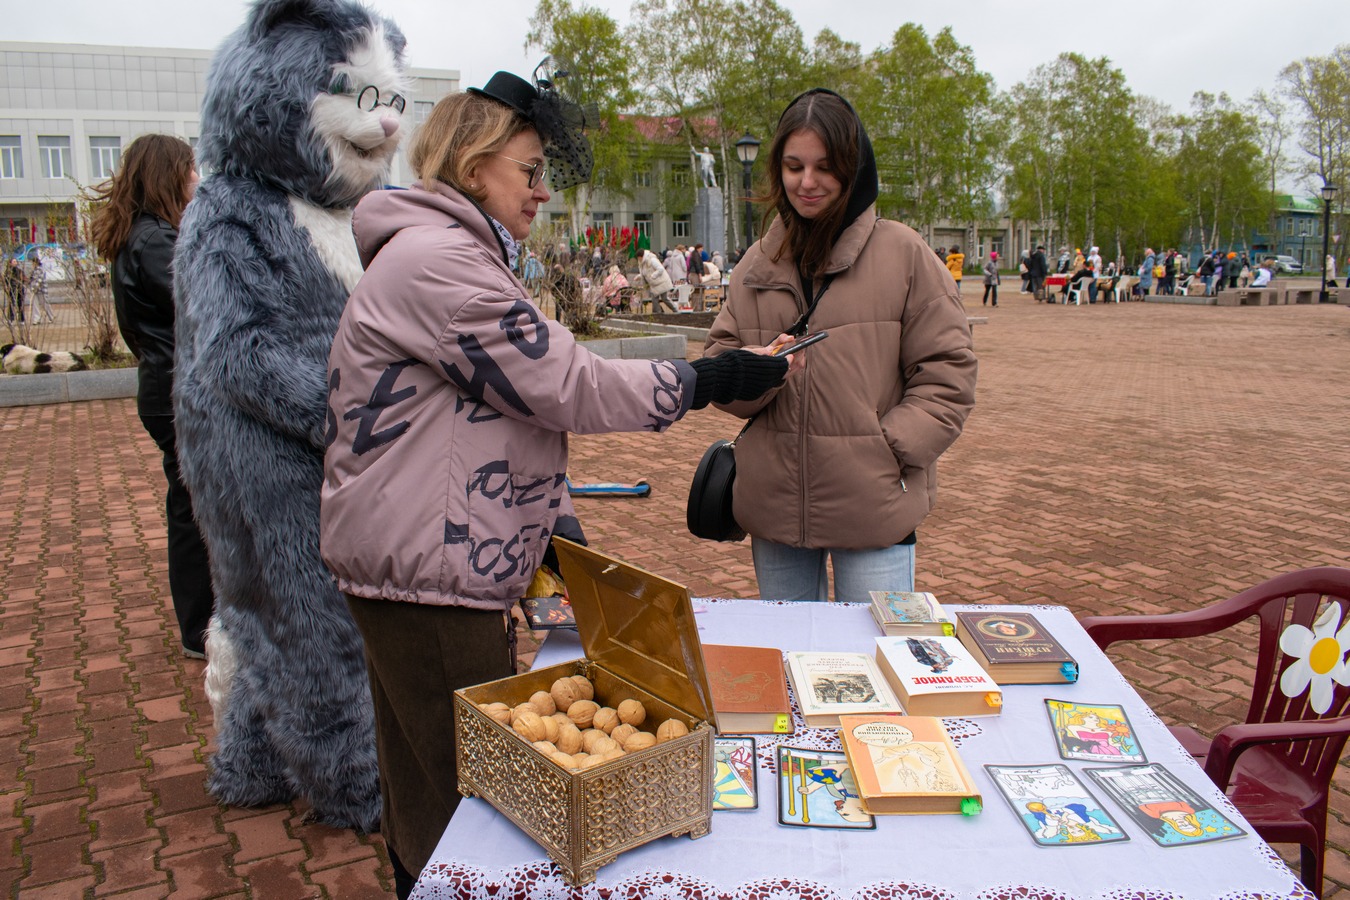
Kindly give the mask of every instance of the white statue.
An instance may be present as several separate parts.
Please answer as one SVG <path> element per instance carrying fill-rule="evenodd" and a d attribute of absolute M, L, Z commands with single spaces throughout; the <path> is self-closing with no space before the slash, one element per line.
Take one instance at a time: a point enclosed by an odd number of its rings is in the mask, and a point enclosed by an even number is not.
<path fill-rule="evenodd" d="M 714 170 L 715 158 L 706 145 L 701 152 L 694 151 L 693 155 L 696 159 L 702 184 L 706 187 L 718 187 Z"/>

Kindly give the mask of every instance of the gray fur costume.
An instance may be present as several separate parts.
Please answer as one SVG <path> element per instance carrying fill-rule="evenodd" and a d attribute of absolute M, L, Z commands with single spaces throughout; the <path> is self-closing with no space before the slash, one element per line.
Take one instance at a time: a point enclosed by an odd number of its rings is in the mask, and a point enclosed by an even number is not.
<path fill-rule="evenodd" d="M 219 48 L 208 71 L 198 155 L 207 174 L 183 218 L 175 259 L 176 330 L 175 411 L 180 462 L 210 553 L 220 627 L 237 661 L 224 714 L 216 719 L 219 749 L 212 759 L 211 792 L 228 805 L 257 806 L 307 797 L 317 822 L 369 831 L 378 827 L 380 805 L 372 710 L 360 636 L 319 554 L 319 495 L 322 481 L 329 349 L 348 295 L 361 271 L 350 229 L 351 210 L 364 193 L 382 184 L 397 144 L 401 116 L 389 99 L 403 90 L 403 36 L 396 26 L 351 0 L 257 0 L 244 25 Z M 374 106 L 356 101 L 368 84 L 380 90 Z"/>

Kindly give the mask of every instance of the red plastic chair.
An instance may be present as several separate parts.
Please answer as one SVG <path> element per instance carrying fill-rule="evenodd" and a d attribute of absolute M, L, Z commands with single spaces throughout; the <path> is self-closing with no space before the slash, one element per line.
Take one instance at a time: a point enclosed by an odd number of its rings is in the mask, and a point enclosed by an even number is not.
<path fill-rule="evenodd" d="M 1252 697 L 1245 722 L 1223 727 L 1211 741 L 1186 726 L 1169 728 L 1185 748 L 1202 763 L 1208 776 L 1223 789 L 1261 837 L 1271 843 L 1298 843 L 1301 848 L 1301 880 L 1316 896 L 1321 897 L 1328 802 L 1331 780 L 1350 732 L 1350 687 L 1335 684 L 1330 708 L 1320 715 L 1310 707 L 1311 688 L 1293 699 L 1284 696 L 1279 687 L 1281 674 L 1296 660 L 1279 649 L 1279 637 L 1289 624 L 1296 623 L 1312 629 L 1325 603 L 1339 604 L 1342 627 L 1350 613 L 1350 569 L 1323 567 L 1284 574 L 1212 606 L 1190 612 L 1164 615 L 1086 617 L 1080 622 L 1101 649 L 1120 641 L 1185 638 L 1213 634 L 1254 618 L 1259 623 L 1259 639 Z"/>

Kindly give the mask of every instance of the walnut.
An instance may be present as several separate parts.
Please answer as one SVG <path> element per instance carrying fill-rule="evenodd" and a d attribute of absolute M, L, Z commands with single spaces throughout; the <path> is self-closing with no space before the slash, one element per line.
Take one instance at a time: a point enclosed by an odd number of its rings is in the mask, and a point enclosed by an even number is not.
<path fill-rule="evenodd" d="M 567 710 L 569 719 L 578 727 L 584 729 L 591 728 L 595 714 L 600 707 L 592 700 L 579 700 L 570 705 Z"/>
<path fill-rule="evenodd" d="M 593 742 L 588 752 L 594 755 L 604 755 L 616 749 L 620 749 L 620 745 L 611 738 L 607 736 L 602 736 Z"/>
<path fill-rule="evenodd" d="M 613 729 L 608 735 L 623 747 L 628 737 L 639 732 L 635 726 L 628 724 L 620 724 Z"/>
<path fill-rule="evenodd" d="M 657 736 L 649 732 L 641 731 L 637 731 L 626 739 L 623 745 L 624 749 L 629 752 L 633 752 L 648 748 L 657 745 Z"/>
<path fill-rule="evenodd" d="M 543 755 L 548 756 L 557 751 L 556 746 L 551 742 L 546 740 L 534 741 L 532 746 Z"/>
<path fill-rule="evenodd" d="M 557 706 L 551 694 L 545 691 L 538 691 L 532 694 L 528 702 L 541 716 L 549 716 L 557 711 Z"/>
<path fill-rule="evenodd" d="M 596 711 L 593 719 L 592 726 L 603 731 L 607 734 L 611 732 L 616 726 L 620 724 L 618 712 L 612 708 L 608 707 L 602 707 Z"/>
<path fill-rule="evenodd" d="M 689 733 L 688 727 L 681 721 L 674 719 L 668 719 L 658 727 L 656 734 L 657 742 L 665 742 Z"/>
<path fill-rule="evenodd" d="M 479 708 L 489 716 L 503 725 L 510 726 L 512 721 L 512 713 L 510 708 L 505 703 L 497 702 L 481 705 Z"/>
<path fill-rule="evenodd" d="M 636 726 L 640 725 L 646 720 L 646 711 L 644 705 L 636 699 L 629 699 L 620 703 L 617 710 L 620 721 L 624 724 Z"/>
<path fill-rule="evenodd" d="M 607 761 L 619 758 L 626 755 L 624 750 L 619 747 L 615 747 L 614 749 L 604 754 L 603 753 L 603 758 Z"/>
<path fill-rule="evenodd" d="M 589 728 L 581 733 L 582 748 L 588 753 L 592 753 L 592 748 L 599 739 L 606 737 L 603 731 L 593 728 Z"/>
<path fill-rule="evenodd" d="M 564 768 L 569 769 L 577 768 L 578 764 L 572 755 L 560 750 L 556 750 L 548 756 L 554 761 Z"/>
<path fill-rule="evenodd" d="M 541 717 L 531 710 L 519 713 L 512 724 L 513 729 L 530 742 L 545 740 L 547 733 Z"/>
<path fill-rule="evenodd" d="M 550 696 L 558 710 L 566 710 L 576 701 L 584 698 L 576 684 L 569 676 L 555 680 L 550 690 Z"/>
<path fill-rule="evenodd" d="M 559 739 L 561 731 L 561 727 L 559 723 L 550 716 L 543 716 L 539 719 L 545 730 L 545 740 L 555 743 Z"/>
<path fill-rule="evenodd" d="M 538 714 L 532 705 L 527 702 L 516 705 L 511 710 L 511 720 L 513 724 L 522 713 L 528 712 Z"/>
<path fill-rule="evenodd" d="M 584 761 L 580 765 L 580 769 L 584 770 L 592 768 L 602 764 L 607 761 L 603 756 L 597 755 L 588 755 Z"/>
<path fill-rule="evenodd" d="M 565 753 L 574 754 L 582 748 L 582 735 L 580 730 L 568 720 L 567 723 L 559 726 L 559 734 L 555 741 L 558 749 Z"/>
<path fill-rule="evenodd" d="M 580 699 L 592 700 L 595 696 L 593 684 L 583 675 L 575 675 L 570 677 L 576 686 L 580 694 Z"/>

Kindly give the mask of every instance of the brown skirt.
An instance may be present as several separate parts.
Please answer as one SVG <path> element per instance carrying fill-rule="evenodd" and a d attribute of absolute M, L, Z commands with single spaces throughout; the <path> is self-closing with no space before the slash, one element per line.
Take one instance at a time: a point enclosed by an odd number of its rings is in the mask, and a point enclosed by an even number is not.
<path fill-rule="evenodd" d="M 352 615 L 364 639 L 374 713 L 383 811 L 380 831 L 408 871 L 416 878 L 431 856 L 459 802 L 452 697 L 455 690 L 513 674 L 506 619 L 502 612 L 369 599 L 346 595 Z"/>

